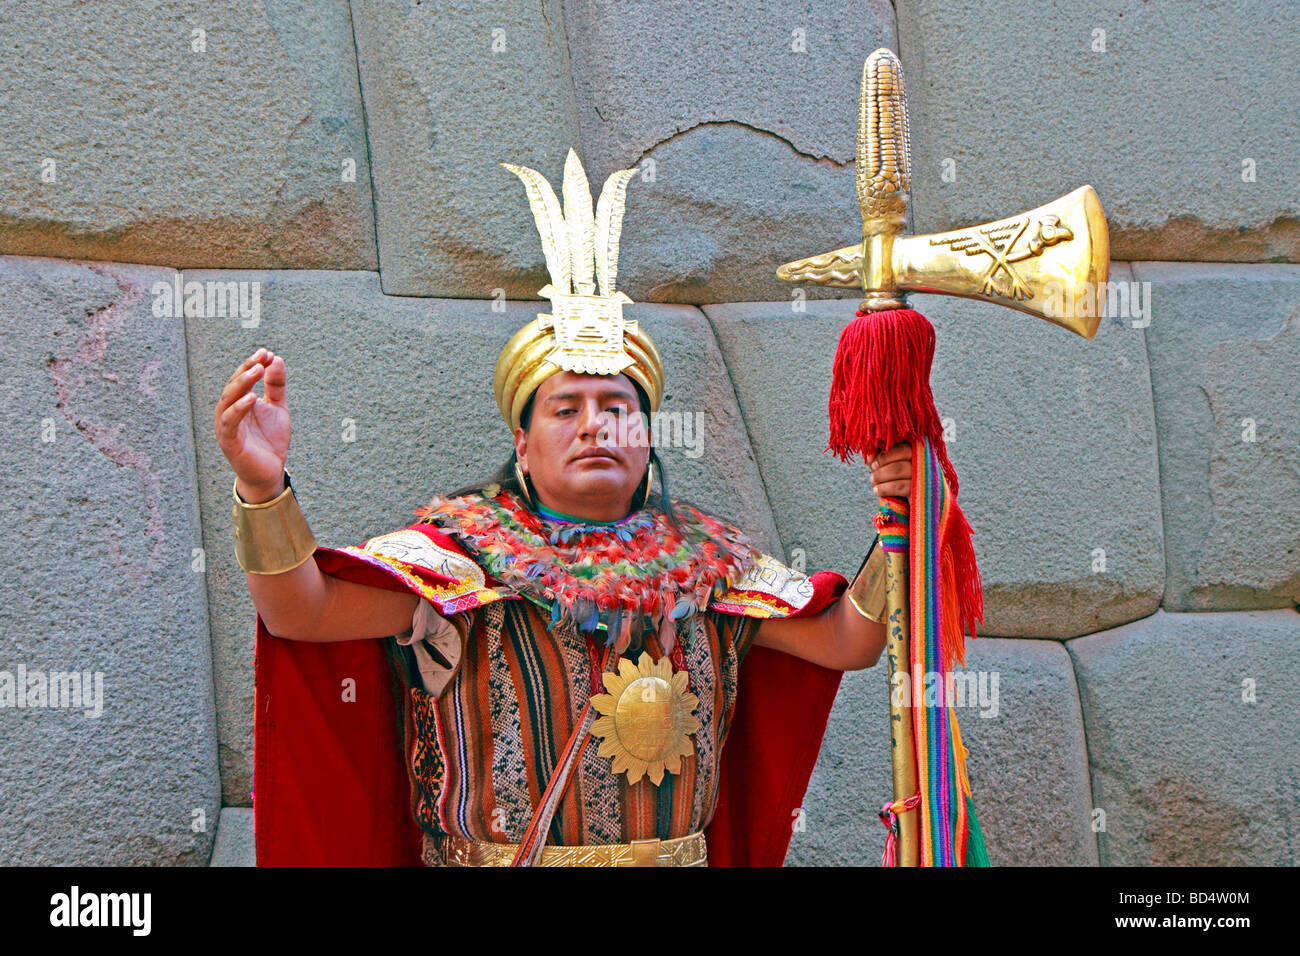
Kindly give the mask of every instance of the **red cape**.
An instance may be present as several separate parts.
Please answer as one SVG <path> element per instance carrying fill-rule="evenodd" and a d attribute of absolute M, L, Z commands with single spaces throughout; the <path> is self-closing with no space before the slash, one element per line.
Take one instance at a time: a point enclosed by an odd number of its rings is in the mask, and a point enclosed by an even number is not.
<path fill-rule="evenodd" d="M 253 807 L 257 865 L 421 865 L 422 836 L 412 813 L 412 795 L 404 756 L 400 690 L 383 640 L 318 643 L 286 640 L 272 635 L 256 615 Z M 779 866 L 783 863 L 842 674 L 768 648 L 752 645 L 741 664 L 735 712 L 722 755 L 717 808 L 706 833 L 709 866 Z M 313 555 L 324 574 L 388 590 L 420 592 L 416 581 L 353 550 L 318 548 Z M 792 616 L 812 616 L 837 599 L 847 585 L 841 575 L 822 571 L 812 576 L 813 597 Z M 444 548 L 466 553 L 453 539 L 425 522 L 410 525 Z M 450 585 L 452 579 L 415 567 L 420 580 L 429 585 Z M 344 700 L 347 680 L 355 690 L 355 700 Z"/>

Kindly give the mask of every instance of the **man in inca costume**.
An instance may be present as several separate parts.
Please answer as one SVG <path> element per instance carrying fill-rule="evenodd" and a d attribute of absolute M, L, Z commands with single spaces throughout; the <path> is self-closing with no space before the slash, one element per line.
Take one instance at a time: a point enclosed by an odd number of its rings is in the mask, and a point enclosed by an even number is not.
<path fill-rule="evenodd" d="M 664 395 L 665 368 L 646 330 L 622 314 L 629 297 L 614 288 L 625 191 L 635 170 L 619 170 L 607 179 L 594 210 L 583 167 L 570 150 L 560 203 L 542 174 L 503 163 L 525 182 L 552 282 L 540 291 L 552 307 L 519 330 L 500 353 L 493 385 L 498 406 L 514 437 L 515 459 L 494 480 L 432 500 L 407 527 L 340 550 L 316 546 L 284 471 L 289 439 L 285 361 L 262 348 L 232 376 L 215 410 L 216 437 L 235 470 L 236 551 L 257 608 L 254 810 L 258 863 L 486 865 L 779 865 L 784 858 L 842 671 L 873 666 L 884 648 L 884 560 L 874 543 L 854 583 L 827 571 L 806 577 L 753 548 L 742 530 L 671 497 L 646 426 Z M 907 496 L 911 483 L 912 449 L 901 442 L 873 459 L 873 488 L 881 495 Z"/>

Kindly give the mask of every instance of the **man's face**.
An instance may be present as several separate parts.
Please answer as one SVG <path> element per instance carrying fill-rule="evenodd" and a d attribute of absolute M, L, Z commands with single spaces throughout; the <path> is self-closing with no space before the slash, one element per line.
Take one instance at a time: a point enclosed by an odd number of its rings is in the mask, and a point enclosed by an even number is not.
<path fill-rule="evenodd" d="M 529 430 L 516 429 L 516 449 L 521 468 L 529 475 L 542 504 L 560 512 L 592 520 L 619 520 L 630 511 L 633 497 L 646 472 L 650 448 L 636 390 L 627 376 L 596 376 L 563 371 L 548 378 L 535 392 Z"/>

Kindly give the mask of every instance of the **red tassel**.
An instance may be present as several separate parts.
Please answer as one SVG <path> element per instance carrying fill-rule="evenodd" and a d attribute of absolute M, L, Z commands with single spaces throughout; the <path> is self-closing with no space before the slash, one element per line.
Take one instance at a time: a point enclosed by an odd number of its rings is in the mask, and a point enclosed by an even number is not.
<path fill-rule="evenodd" d="M 830 432 L 829 449 L 846 462 L 855 451 L 865 457 L 876 455 L 913 435 L 941 436 L 942 428 L 928 383 L 935 344 L 933 325 L 921 314 L 909 308 L 857 314 L 841 333 L 834 365 L 829 404 Z"/>
<path fill-rule="evenodd" d="M 957 607 L 959 616 L 952 622 L 958 627 L 953 641 L 958 649 L 963 648 L 962 633 L 968 633 L 971 639 L 975 639 L 977 622 L 983 622 L 982 584 L 977 565 L 972 540 L 973 530 L 954 499 L 952 513 L 952 521 L 955 525 L 945 536 L 947 540 L 946 555 L 950 555 L 952 586 L 956 599 L 956 605 L 948 603 L 948 607 Z M 964 653 L 960 649 L 956 656 L 964 666 Z M 945 580 L 945 592 L 948 584 Z"/>
<path fill-rule="evenodd" d="M 942 427 L 929 383 L 936 338 L 933 326 L 925 316 L 910 308 L 857 314 L 841 333 L 835 359 L 828 407 L 830 430 L 828 449 L 847 462 L 855 453 L 870 458 L 905 440 L 928 439 L 938 458 L 953 499 L 950 526 L 942 531 L 941 585 L 946 597 L 945 606 L 959 609 L 945 627 L 944 642 L 953 655 L 964 662 L 963 632 L 975 637 L 977 620 L 983 622 L 982 589 L 971 538 L 973 531 L 956 501 L 960 483 L 947 453 Z"/>

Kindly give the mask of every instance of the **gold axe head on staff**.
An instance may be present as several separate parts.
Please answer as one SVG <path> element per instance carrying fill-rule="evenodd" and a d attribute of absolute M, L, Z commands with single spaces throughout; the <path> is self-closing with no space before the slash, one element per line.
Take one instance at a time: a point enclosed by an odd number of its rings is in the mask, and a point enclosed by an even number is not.
<path fill-rule="evenodd" d="M 776 275 L 784 281 L 863 289 L 862 313 L 905 307 L 904 292 L 947 294 L 987 301 L 1033 314 L 1091 340 L 1096 333 L 1108 275 L 1109 251 L 1107 224 L 1096 191 L 1087 184 L 1045 205 L 1005 219 L 931 235 L 903 236 L 910 190 L 910 144 L 902 64 L 893 52 L 882 47 L 871 54 L 863 68 L 856 153 L 856 188 L 863 221 L 862 243 L 781 265 Z"/>

